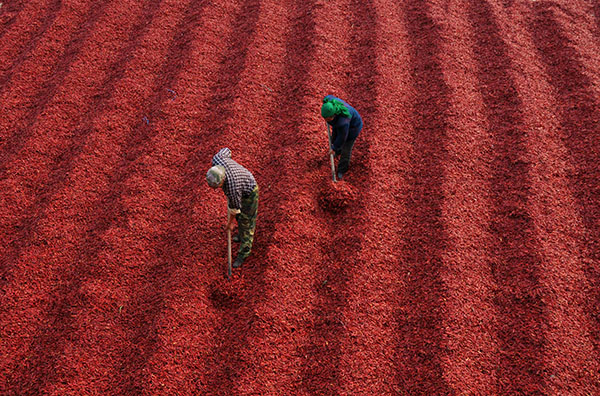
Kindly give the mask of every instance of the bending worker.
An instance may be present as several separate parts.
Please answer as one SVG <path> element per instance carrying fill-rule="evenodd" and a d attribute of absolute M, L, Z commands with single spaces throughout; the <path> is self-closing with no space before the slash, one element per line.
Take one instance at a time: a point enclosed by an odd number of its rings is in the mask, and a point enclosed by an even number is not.
<path fill-rule="evenodd" d="M 330 144 L 330 153 L 340 157 L 338 165 L 337 178 L 341 180 L 349 167 L 352 150 L 356 139 L 363 127 L 363 121 L 357 110 L 341 99 L 328 94 L 324 99 L 321 109 L 321 115 L 332 128 L 332 134 Z"/>
<path fill-rule="evenodd" d="M 256 223 L 259 195 L 258 185 L 250 172 L 231 158 L 231 151 L 227 148 L 222 148 L 212 159 L 212 166 L 208 171 L 206 177 L 208 185 L 213 188 L 222 187 L 228 201 L 228 222 L 226 229 L 233 231 L 236 218 L 238 225 L 238 234 L 231 239 L 236 242 L 240 242 L 237 258 L 231 266 L 238 269 L 250 254 L 253 242 Z"/>

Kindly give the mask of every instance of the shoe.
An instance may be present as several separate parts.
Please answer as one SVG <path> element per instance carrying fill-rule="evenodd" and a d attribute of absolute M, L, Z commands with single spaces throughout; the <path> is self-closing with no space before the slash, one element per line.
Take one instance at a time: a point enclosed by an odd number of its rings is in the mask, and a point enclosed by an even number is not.
<path fill-rule="evenodd" d="M 235 235 L 232 237 L 232 241 L 238 243 L 240 242 L 240 238 L 239 235 L 235 234 L 237 235 Z"/>
<path fill-rule="evenodd" d="M 337 180 L 342 180 L 343 178 L 343 174 L 341 173 L 337 173 Z"/>
<path fill-rule="evenodd" d="M 233 263 L 232 266 L 233 268 L 237 268 L 241 267 L 244 261 L 245 260 L 238 257 Z"/>

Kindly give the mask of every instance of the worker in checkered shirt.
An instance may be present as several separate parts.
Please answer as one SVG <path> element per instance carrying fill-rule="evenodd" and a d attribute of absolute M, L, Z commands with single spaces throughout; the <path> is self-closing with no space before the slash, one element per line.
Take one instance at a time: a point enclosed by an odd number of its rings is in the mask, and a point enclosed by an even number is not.
<path fill-rule="evenodd" d="M 208 185 L 213 188 L 222 187 L 228 202 L 228 222 L 226 229 L 233 231 L 236 219 L 238 224 L 238 233 L 232 240 L 240 243 L 238 254 L 232 266 L 236 268 L 241 266 L 250 253 L 253 242 L 257 215 L 259 195 L 258 185 L 250 172 L 231 158 L 231 152 L 229 148 L 222 148 L 212 159 L 212 166 L 208 171 L 206 177 Z"/>

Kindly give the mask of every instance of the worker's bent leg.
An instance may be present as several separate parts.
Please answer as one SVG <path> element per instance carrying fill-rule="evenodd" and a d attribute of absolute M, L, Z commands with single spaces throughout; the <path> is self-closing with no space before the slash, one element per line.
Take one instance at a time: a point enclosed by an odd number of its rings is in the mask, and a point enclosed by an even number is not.
<path fill-rule="evenodd" d="M 341 151 L 341 156 L 338 165 L 338 173 L 345 174 L 349 167 L 352 151 L 355 140 L 347 141 L 343 144 Z"/>
<path fill-rule="evenodd" d="M 238 232 L 240 240 L 240 245 L 238 253 L 239 258 L 244 259 L 250 255 L 254 237 L 258 209 L 259 191 L 257 185 L 250 195 L 242 198 L 242 207 L 238 219 Z"/>

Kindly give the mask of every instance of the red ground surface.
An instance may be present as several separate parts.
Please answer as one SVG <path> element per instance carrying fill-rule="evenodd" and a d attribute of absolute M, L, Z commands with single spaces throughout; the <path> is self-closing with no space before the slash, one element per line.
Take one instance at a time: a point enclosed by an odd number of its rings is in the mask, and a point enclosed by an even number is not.
<path fill-rule="evenodd" d="M 4 1 L 0 9 L 0 393 L 9 395 L 600 395 L 600 2 L 595 0 L 317 1 L 96 0 Z M 209 189 L 203 179 L 212 157 L 222 147 L 230 147 L 235 158 L 253 172 L 262 190 L 254 253 L 230 280 L 226 280 L 225 201 L 222 192 Z M 331 185 L 325 125 L 319 113 L 322 96 L 330 93 L 346 99 L 362 113 L 365 126 L 355 147 L 351 169 L 340 185 Z"/>

